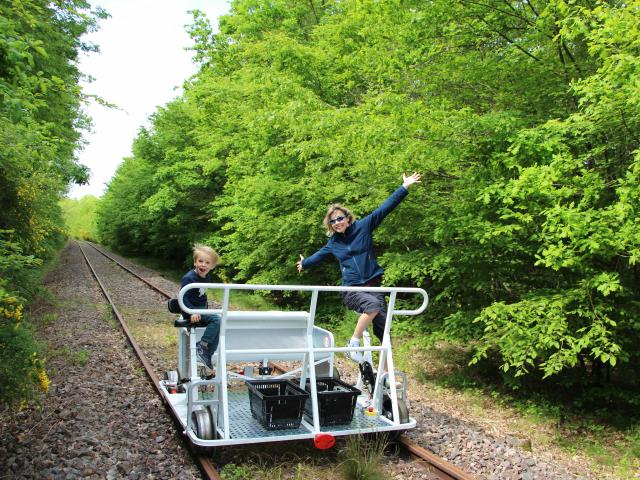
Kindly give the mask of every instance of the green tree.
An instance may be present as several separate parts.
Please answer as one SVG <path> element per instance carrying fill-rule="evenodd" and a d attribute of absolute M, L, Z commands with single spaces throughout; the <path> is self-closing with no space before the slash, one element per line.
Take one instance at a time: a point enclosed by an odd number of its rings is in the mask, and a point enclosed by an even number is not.
<path fill-rule="evenodd" d="M 544 283 L 521 292 L 516 302 L 493 304 L 477 319 L 484 327 L 483 344 L 476 357 L 481 358 L 489 348 L 497 348 L 503 357 L 503 369 L 520 375 L 539 368 L 546 377 L 577 365 L 593 365 L 596 372 L 602 364 L 613 368 L 621 362 L 630 364 L 627 372 L 637 371 L 638 330 L 637 326 L 639 285 L 638 281 L 639 223 L 637 217 L 639 194 L 639 139 L 634 132 L 640 131 L 640 118 L 637 98 L 640 61 L 638 55 L 640 2 L 621 5 L 603 3 L 593 8 L 575 9 L 559 27 L 568 41 L 584 40 L 589 54 L 600 63 L 595 73 L 571 84 L 580 105 L 576 112 L 561 121 L 551 120 L 535 128 L 520 131 L 503 160 L 518 169 L 518 177 L 493 184 L 483 194 L 483 201 L 500 214 L 503 229 L 515 230 L 526 229 L 535 243 L 535 261 L 531 266 L 547 278 Z M 535 163 L 526 161 L 533 152 L 538 152 Z"/>
<path fill-rule="evenodd" d="M 62 199 L 60 203 L 65 221 L 67 235 L 75 238 L 93 241 L 97 241 L 98 237 L 97 235 L 96 212 L 99 199 L 92 195 L 86 195 L 79 199 Z"/>
<path fill-rule="evenodd" d="M 50 257 L 63 239 L 63 222 L 58 202 L 66 192 L 70 183 L 84 183 L 87 179 L 87 169 L 76 161 L 75 152 L 81 145 L 79 131 L 89 123 L 81 111 L 83 95 L 78 84 L 81 75 L 77 67 L 79 51 L 95 49 L 81 40 L 82 35 L 96 26 L 96 21 L 106 15 L 99 9 L 93 12 L 87 2 L 78 0 L 63 0 L 53 3 L 40 0 L 10 0 L 0 5 L 0 140 L 3 146 L 0 152 L 0 247 L 7 252 L 6 263 L 0 269 L 0 327 L 2 331 L 2 349 L 10 352 L 11 360 L 4 357 L 0 373 L 8 379 L 11 391 L 3 389 L 0 398 L 4 402 L 15 402 L 31 397 L 35 385 L 48 385 L 29 328 L 19 327 L 14 322 L 21 322 L 25 304 L 32 298 L 38 275 L 24 275 L 14 266 L 22 265 L 25 271 Z M 33 375 L 20 375 L 30 367 Z M 18 333 L 13 338 L 9 333 L 14 327 Z M 28 380 L 35 375 L 36 381 Z M 19 375 L 13 383 L 14 374 Z M 15 366 L 15 372 L 8 371 Z"/>
<path fill-rule="evenodd" d="M 637 256 L 638 54 L 638 2 L 541 0 L 472 2 L 466 1 L 357 0 L 312 2 L 236 0 L 216 33 L 198 11 L 190 28 L 200 72 L 186 86 L 182 98 L 159 110 L 150 132 L 141 132 L 132 161 L 149 170 L 149 180 L 136 182 L 117 175 L 110 190 L 115 195 L 122 181 L 135 190 L 122 192 L 120 210 L 133 212 L 118 226 L 130 238 L 153 245 L 157 252 L 187 252 L 187 241 L 204 238 L 222 252 L 221 276 L 230 281 L 262 283 L 335 283 L 339 280 L 334 265 L 299 276 L 293 267 L 299 253 L 310 254 L 326 241 L 320 222 L 329 203 L 342 202 L 362 216 L 377 206 L 399 183 L 401 171 L 422 171 L 425 180 L 377 231 L 375 239 L 387 284 L 426 286 L 432 299 L 427 321 L 407 327 L 470 343 L 476 348 L 475 361 L 496 356 L 510 382 L 526 374 L 548 378 L 576 369 L 582 381 L 605 366 L 619 372 L 635 371 L 640 331 L 636 325 L 638 288 Z M 166 219 L 177 219 L 185 230 L 178 239 Z"/>

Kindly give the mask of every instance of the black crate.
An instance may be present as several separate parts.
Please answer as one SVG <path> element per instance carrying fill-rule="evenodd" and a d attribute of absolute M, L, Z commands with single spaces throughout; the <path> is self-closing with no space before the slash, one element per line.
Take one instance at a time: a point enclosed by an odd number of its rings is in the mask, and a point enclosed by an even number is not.
<path fill-rule="evenodd" d="M 362 394 L 360 390 L 341 381 L 330 377 L 316 378 L 320 426 L 325 426 L 347 424 L 351 422 L 353 418 L 354 409 L 359 395 Z M 304 413 L 305 419 L 311 423 L 313 422 L 312 403 L 310 397 L 305 401 Z M 311 392 L 310 382 L 308 378 L 304 389 L 308 392 Z"/>
<path fill-rule="evenodd" d="M 300 424 L 305 402 L 309 394 L 288 380 L 254 380 L 246 382 L 248 387 L 250 402 L 251 414 L 266 428 L 272 430 L 298 428 Z"/>

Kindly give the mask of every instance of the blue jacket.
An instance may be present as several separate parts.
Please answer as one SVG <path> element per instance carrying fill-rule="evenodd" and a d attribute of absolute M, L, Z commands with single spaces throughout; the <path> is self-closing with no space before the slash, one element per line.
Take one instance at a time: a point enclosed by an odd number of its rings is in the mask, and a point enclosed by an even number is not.
<path fill-rule="evenodd" d="M 408 190 L 401 186 L 395 191 L 374 211 L 365 217 L 356 221 L 346 229 L 345 233 L 334 233 L 325 245 L 315 253 L 302 261 L 302 268 L 305 269 L 320 263 L 332 255 L 338 260 L 342 274 L 342 285 L 347 286 L 362 285 L 383 274 L 383 269 L 379 266 L 373 249 L 372 232 L 395 207 L 408 195 Z"/>

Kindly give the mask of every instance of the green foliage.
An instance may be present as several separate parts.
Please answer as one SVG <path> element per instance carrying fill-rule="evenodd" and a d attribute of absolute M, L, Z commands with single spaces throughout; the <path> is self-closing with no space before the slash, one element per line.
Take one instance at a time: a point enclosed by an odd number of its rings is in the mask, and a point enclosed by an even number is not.
<path fill-rule="evenodd" d="M 24 299 L 21 295 L 29 295 L 28 287 L 34 282 L 30 270 L 42 263 L 32 256 L 24 256 L 19 244 L 5 240 L 12 232 L 0 231 L 0 374 L 5 379 L 0 387 L 0 401 L 5 404 L 13 405 L 36 398 L 39 388 L 48 388 L 48 380 L 43 369 L 43 363 L 38 357 L 38 347 L 33 338 L 31 329 L 24 321 Z"/>
<path fill-rule="evenodd" d="M 65 221 L 67 234 L 73 238 L 94 241 L 98 238 L 97 233 L 96 212 L 98 203 L 98 199 L 92 195 L 87 195 L 78 200 L 65 198 L 60 203 Z"/>
<path fill-rule="evenodd" d="M 51 257 L 63 240 L 63 219 L 58 202 L 66 192 L 70 183 L 85 183 L 88 177 L 87 168 L 77 163 L 75 150 L 81 146 L 81 129 L 88 127 L 88 120 L 81 111 L 83 97 L 79 85 L 81 75 L 77 68 L 78 52 L 95 48 L 80 41 L 82 35 L 95 27 L 97 19 L 106 16 L 101 10 L 91 11 L 88 3 L 83 0 L 63 0 L 52 3 L 41 0 L 10 0 L 0 4 L 0 162 L 0 249 L 3 253 L 0 263 L 0 305 L 5 314 L 0 316 L 0 330 L 2 334 L 2 374 L 7 381 L 3 383 L 0 401 L 14 403 L 33 398 L 36 384 L 46 389 L 48 382 L 30 330 L 23 323 L 13 324 L 15 320 L 22 320 L 22 312 L 32 296 L 40 275 L 30 268 Z"/>
<path fill-rule="evenodd" d="M 42 264 L 42 260 L 34 257 L 33 255 L 24 255 L 22 246 L 16 241 L 12 240 L 14 232 L 9 230 L 0 230 L 0 291 L 4 292 L 8 295 L 11 292 L 18 292 L 17 296 L 29 296 L 28 286 L 33 283 L 32 269 Z"/>
<path fill-rule="evenodd" d="M 17 405 L 24 401 L 35 400 L 42 389 L 48 388 L 48 379 L 43 385 L 40 375 L 46 376 L 43 369 L 44 364 L 38 357 L 36 352 L 38 348 L 33 339 L 33 332 L 23 324 L 15 325 L 3 320 L 0 324 L 0 372 L 4 379 L 0 386 L 0 399 L 4 405 Z M 6 297 L 2 302 L 2 308 L 6 308 Z"/>
<path fill-rule="evenodd" d="M 193 120 L 189 118 L 189 105 L 179 99 L 153 115 L 154 127 L 150 132 L 143 129 L 133 145 L 134 157 L 125 160 L 119 167 L 97 209 L 98 233 L 103 243 L 130 254 L 139 255 L 152 251 L 161 258 L 181 259 L 187 256 L 193 242 L 202 240 L 204 230 L 209 224 L 205 210 L 213 194 L 222 187 L 214 179 L 219 166 L 215 159 L 208 158 L 209 151 L 194 148 L 195 134 L 189 130 Z"/>
<path fill-rule="evenodd" d="M 329 203 L 342 202 L 360 217 L 370 212 L 399 185 L 402 172 L 421 171 L 424 180 L 378 229 L 374 239 L 387 284 L 427 287 L 432 301 L 426 318 L 402 323 L 400 330 L 467 342 L 475 347 L 474 366 L 493 364 L 513 387 L 526 377 L 552 379 L 578 371 L 585 383 L 603 368 L 613 372 L 609 379 L 637 386 L 640 344 L 638 263 L 640 231 L 638 221 L 640 173 L 638 28 L 640 3 L 539 0 L 532 2 L 478 2 L 370 0 L 317 2 L 236 0 L 215 33 L 202 13 L 196 11 L 190 31 L 200 72 L 185 85 L 184 95 L 157 111 L 150 129 L 141 131 L 132 155 L 116 174 L 99 208 L 99 230 L 103 242 L 127 251 L 183 260 L 193 241 L 204 240 L 218 248 L 223 260 L 217 272 L 226 282 L 335 284 L 339 277 L 333 263 L 299 275 L 294 266 L 299 254 L 310 255 L 326 241 L 320 222 Z M 336 306 L 327 314 L 339 321 L 344 313 Z"/>
<path fill-rule="evenodd" d="M 238 480 L 254 478 L 252 470 L 249 466 L 239 466 L 233 463 L 229 463 L 224 466 L 220 473 L 221 480 Z"/>
<path fill-rule="evenodd" d="M 543 296 L 528 298 L 513 304 L 496 303 L 486 308 L 476 320 L 484 324 L 483 346 L 479 348 L 473 362 L 486 356 L 487 349 L 497 347 L 503 358 L 502 370 L 506 372 L 513 369 L 516 377 L 540 368 L 546 377 L 556 374 L 566 368 L 575 367 L 579 361 L 584 362 L 588 359 L 592 362 L 598 362 L 615 366 L 621 355 L 621 346 L 612 337 L 612 327 L 616 327 L 616 322 L 611 318 L 614 313 L 612 305 L 593 297 L 591 290 L 583 289 L 572 291 L 565 289 L 558 293 L 546 292 Z M 591 308 L 584 307 L 591 302 Z"/>
<path fill-rule="evenodd" d="M 589 10 L 581 9 L 561 23 L 564 33 L 573 40 L 584 37 L 589 54 L 601 61 L 594 74 L 572 84 L 572 89 L 579 98 L 580 108 L 563 120 L 550 120 L 532 129 L 521 130 L 504 158 L 511 164 L 519 166 L 519 175 L 512 179 L 503 179 L 486 188 L 482 199 L 499 213 L 502 221 L 512 229 L 532 228 L 529 236 L 535 241 L 535 267 L 550 280 L 536 288 L 532 285 L 512 304 L 497 303 L 488 307 L 476 320 L 484 325 L 483 345 L 475 359 L 484 356 L 488 348 L 497 348 L 503 357 L 503 371 L 512 370 L 517 377 L 538 368 L 548 377 L 574 365 L 637 363 L 638 325 L 638 254 L 640 225 L 637 215 L 640 193 L 638 179 L 639 164 L 638 139 L 632 137 L 640 125 L 639 109 L 627 110 L 639 73 L 637 55 L 639 2 L 621 8 L 605 5 Z M 541 147 L 545 148 L 536 163 L 526 162 Z"/>
<path fill-rule="evenodd" d="M 86 168 L 77 164 L 74 151 L 80 144 L 80 130 L 87 122 L 80 110 L 82 97 L 77 85 L 81 75 L 75 64 L 79 50 L 92 48 L 80 42 L 80 36 L 95 25 L 95 17 L 84 1 L 70 0 L 54 5 L 40 0 L 4 2 L 0 9 L 2 24 L 0 36 L 0 136 L 4 147 L 0 155 L 0 202 L 3 207 L 0 213 L 0 228 L 12 228 L 30 253 L 44 254 L 48 247 L 47 242 L 61 232 L 60 210 L 55 206 L 68 187 L 69 182 L 84 183 L 87 178 Z"/>

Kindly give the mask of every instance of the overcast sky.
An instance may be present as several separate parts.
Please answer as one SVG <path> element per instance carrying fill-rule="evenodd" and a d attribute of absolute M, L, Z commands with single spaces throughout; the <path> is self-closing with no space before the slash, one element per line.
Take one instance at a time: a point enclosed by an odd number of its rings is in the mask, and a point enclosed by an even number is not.
<path fill-rule="evenodd" d="M 80 162 L 90 168 L 91 176 L 89 185 L 71 187 L 69 194 L 70 198 L 80 198 L 85 195 L 101 196 L 123 158 L 131 155 L 131 144 L 141 126 L 148 125 L 148 117 L 159 107 L 180 95 L 182 82 L 197 71 L 191 60 L 192 52 L 184 49 L 193 43 L 184 29 L 193 19 L 188 10 L 197 9 L 204 11 L 214 27 L 217 28 L 217 17 L 229 11 L 229 0 L 93 0 L 91 5 L 104 7 L 112 18 L 101 21 L 99 31 L 84 37 L 100 46 L 100 52 L 82 56 L 80 66 L 82 72 L 95 78 L 92 83 L 84 85 L 85 93 L 98 95 L 108 102 L 116 104 L 121 110 L 109 109 L 93 103 L 85 110 L 93 119 L 93 132 L 84 134 L 88 143 L 83 151 L 79 153 Z"/>

